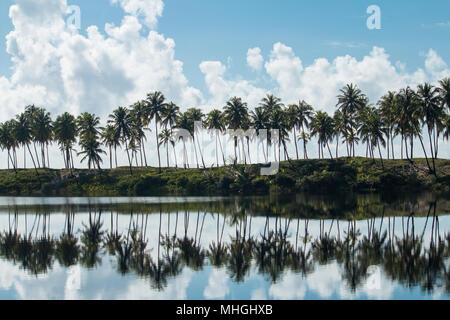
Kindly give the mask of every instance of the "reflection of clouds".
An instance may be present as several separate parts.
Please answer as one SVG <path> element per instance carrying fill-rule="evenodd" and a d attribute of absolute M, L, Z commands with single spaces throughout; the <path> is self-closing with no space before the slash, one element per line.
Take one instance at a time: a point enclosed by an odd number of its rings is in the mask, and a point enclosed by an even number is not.
<path fill-rule="evenodd" d="M 227 284 L 228 280 L 228 276 L 226 270 L 227 269 L 213 269 L 211 273 L 209 278 L 208 285 L 204 291 L 204 297 L 207 299 L 223 299 L 229 294 L 230 290 Z"/>
<path fill-rule="evenodd" d="M 7 262 L 0 260 L 0 288 L 4 290 L 11 290 L 13 294 L 12 298 L 27 300 L 46 300 L 55 299 L 61 294 L 58 285 L 64 276 L 64 271 L 60 268 L 55 268 L 50 276 L 50 274 L 36 276 L 28 274 L 17 265 L 13 265 Z"/>
<path fill-rule="evenodd" d="M 300 276 L 290 272 L 284 276 L 282 281 L 272 285 L 269 289 L 269 295 L 276 299 L 287 300 L 292 300 L 297 299 L 299 300 L 304 299 L 307 289 L 304 280 Z"/>
<path fill-rule="evenodd" d="M 251 294 L 251 300 L 267 300 L 266 292 L 264 288 L 259 288 L 254 290 L 253 290 Z"/>
<path fill-rule="evenodd" d="M 79 300 L 79 292 L 81 288 L 81 267 L 77 265 L 67 269 L 67 278 L 65 286 L 65 300 Z"/>
<path fill-rule="evenodd" d="M 187 300 L 187 289 L 191 281 L 194 272 L 187 268 L 175 279 L 172 278 L 168 280 L 168 285 L 163 291 L 159 292 L 151 289 L 148 282 L 141 279 L 135 279 L 131 281 L 126 288 L 120 288 L 120 290 L 113 295 L 112 299 L 123 300 Z"/>
<path fill-rule="evenodd" d="M 317 266 L 314 272 L 307 277 L 307 282 L 309 290 L 315 291 L 320 297 L 325 299 L 331 297 L 335 292 L 339 292 L 340 286 L 342 282 L 341 272 L 337 264 L 330 264 L 321 266 Z"/>

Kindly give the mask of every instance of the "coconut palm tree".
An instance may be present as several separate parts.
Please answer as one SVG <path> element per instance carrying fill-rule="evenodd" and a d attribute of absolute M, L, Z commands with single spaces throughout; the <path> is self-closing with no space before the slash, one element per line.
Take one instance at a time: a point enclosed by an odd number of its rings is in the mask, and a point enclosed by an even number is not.
<path fill-rule="evenodd" d="M 392 159 L 395 159 L 394 142 L 395 135 L 396 117 L 396 97 L 397 93 L 393 91 L 389 91 L 386 95 L 382 96 L 378 104 L 381 111 L 380 115 L 386 127 L 387 131 L 386 138 L 387 136 L 387 157 L 389 160 L 392 153 Z"/>
<path fill-rule="evenodd" d="M 148 166 L 146 154 L 145 145 L 146 138 L 145 131 L 151 131 L 149 128 L 145 127 L 146 119 L 146 105 L 144 101 L 139 101 L 134 104 L 130 107 L 133 121 L 132 120 L 133 126 L 134 137 L 139 140 L 139 150 L 144 159 L 145 164 L 146 168 Z"/>
<path fill-rule="evenodd" d="M 170 144 L 173 140 L 172 134 L 170 130 L 166 129 L 165 129 L 160 133 L 159 138 L 159 140 L 160 144 L 165 146 L 166 150 L 167 164 L 167 168 L 170 168 L 169 147 L 169 142 Z"/>
<path fill-rule="evenodd" d="M 39 176 L 37 169 L 36 163 L 30 148 L 30 144 L 32 139 L 32 135 L 31 124 L 29 119 L 25 113 L 16 116 L 15 124 L 13 129 L 14 135 L 19 145 L 22 145 L 24 152 L 24 167 L 26 170 L 26 149 L 28 149 L 30 156 L 31 156 L 36 173 Z"/>
<path fill-rule="evenodd" d="M 397 105 L 396 120 L 397 124 L 396 128 L 396 132 L 400 134 L 402 138 L 402 144 L 401 155 L 403 160 L 403 145 L 405 148 L 407 160 L 408 159 L 412 161 L 413 155 L 413 143 L 415 137 L 419 136 L 421 143 L 423 144 L 421 133 L 421 129 L 419 125 L 419 112 L 420 102 L 416 93 L 416 92 L 409 87 L 400 90 L 396 97 L 396 107 Z M 408 138 L 410 143 L 410 153 L 408 150 Z M 409 152 L 411 156 L 409 158 Z"/>
<path fill-rule="evenodd" d="M 346 129 L 344 117 L 341 111 L 337 110 L 336 110 L 333 117 L 334 125 L 334 135 L 336 138 L 336 158 L 339 158 L 339 150 L 340 138 L 341 134 L 345 134 Z"/>
<path fill-rule="evenodd" d="M 53 138 L 53 130 L 52 121 L 50 113 L 43 109 L 39 109 L 34 112 L 31 125 L 33 140 L 38 143 L 41 147 L 41 155 L 42 163 L 43 167 L 50 167 L 48 153 L 48 147 L 51 142 Z M 47 150 L 47 158 L 46 155 L 45 150 Z"/>
<path fill-rule="evenodd" d="M 280 108 L 275 108 L 272 113 L 270 120 L 270 127 L 273 129 L 278 129 L 279 131 L 278 155 L 278 160 L 281 161 L 281 145 L 283 145 L 285 159 L 290 160 L 287 149 L 286 141 L 289 141 L 289 132 L 290 126 L 288 120 L 288 115 L 284 109 Z"/>
<path fill-rule="evenodd" d="M 163 115 L 167 107 L 167 102 L 166 104 L 164 95 L 161 92 L 157 91 L 147 95 L 147 99 L 145 100 L 146 106 L 146 110 L 145 114 L 146 114 L 145 124 L 148 126 L 151 121 L 155 120 L 156 138 L 156 143 L 157 147 L 159 168 L 159 172 L 161 172 L 161 163 L 159 145 L 160 147 L 159 138 L 158 124 L 161 123 Z"/>
<path fill-rule="evenodd" d="M 439 81 L 439 91 L 441 99 L 442 106 L 447 107 L 450 112 L 450 76 Z"/>
<path fill-rule="evenodd" d="M 305 133 L 305 130 L 309 128 L 309 124 L 313 117 L 314 113 L 313 107 L 303 100 L 296 104 L 292 105 L 288 108 L 291 110 L 289 117 L 293 122 L 293 126 L 295 141 L 296 151 L 297 155 L 297 159 L 299 159 L 296 134 L 296 129 L 300 129 L 301 133 Z M 304 145 L 304 151 L 307 147 Z M 304 153 L 304 159 L 306 156 Z M 304 143 L 307 141 L 303 140 Z"/>
<path fill-rule="evenodd" d="M 314 117 L 311 122 L 311 136 L 318 136 L 319 150 L 319 158 L 324 158 L 323 149 L 326 145 L 330 154 L 331 159 L 333 159 L 333 154 L 332 156 L 331 150 L 329 146 L 329 141 L 333 140 L 334 132 L 334 126 L 333 119 L 327 113 L 322 111 L 318 111 Z"/>
<path fill-rule="evenodd" d="M 112 114 L 108 117 L 111 119 L 107 122 L 113 126 L 116 133 L 116 137 L 119 137 L 121 141 L 125 146 L 129 163 L 130 173 L 133 174 L 132 167 L 132 163 L 129 152 L 129 141 L 131 137 L 132 133 L 131 123 L 132 119 L 130 113 L 128 109 L 123 107 L 119 107 L 118 109 L 114 110 Z"/>
<path fill-rule="evenodd" d="M 268 155 L 264 146 L 264 141 L 265 139 L 267 144 L 268 142 L 267 135 L 269 135 L 268 129 L 269 127 L 269 118 L 267 112 L 262 108 L 264 107 L 256 107 L 255 110 L 251 111 L 250 114 L 251 122 L 251 126 L 255 129 L 258 136 L 258 154 L 259 152 L 259 145 L 262 144 L 263 155 L 267 164 L 268 161 Z M 266 136 L 262 136 L 262 130 L 266 130 Z"/>
<path fill-rule="evenodd" d="M 89 170 L 96 167 L 101 170 L 100 164 L 102 163 L 102 159 L 101 154 L 106 154 L 106 152 L 101 149 L 101 145 L 97 136 L 92 134 L 83 135 L 80 139 L 80 144 L 82 151 L 76 154 L 79 156 L 82 155 L 81 163 L 83 163 L 87 158 L 88 162 L 88 166 Z"/>
<path fill-rule="evenodd" d="M 209 113 L 208 114 L 205 121 L 206 128 L 211 132 L 215 132 L 216 155 L 216 163 L 218 168 L 219 166 L 218 144 L 219 144 L 222 152 L 223 164 L 226 165 L 225 157 L 222 146 L 221 140 L 219 136 L 219 134 L 221 135 L 225 129 L 226 128 L 223 113 L 219 110 L 215 109 Z"/>
<path fill-rule="evenodd" d="M 94 136 L 95 137 L 99 136 L 100 132 L 99 123 L 100 125 L 100 119 L 99 117 L 95 115 L 90 113 L 85 112 L 78 116 L 76 121 L 79 135 L 80 139 L 84 137 L 90 136 Z"/>
<path fill-rule="evenodd" d="M 228 125 L 228 129 L 234 130 L 234 131 L 238 130 L 242 130 L 243 124 L 247 121 L 249 117 L 247 103 L 243 102 L 241 98 L 234 97 L 227 101 L 227 102 L 223 109 L 224 109 L 224 114 L 225 120 Z M 235 159 L 237 159 L 238 138 L 235 134 L 234 141 Z"/>
<path fill-rule="evenodd" d="M 193 141 L 194 145 L 194 149 L 196 150 L 196 141 L 202 162 L 204 168 L 207 168 L 206 167 L 203 156 L 202 150 L 198 137 L 196 139 L 198 129 L 200 129 L 194 125 L 196 122 L 203 123 L 204 113 L 200 110 L 202 109 L 195 108 L 191 108 L 186 111 L 186 112 L 190 121 L 190 126 L 192 130 L 191 134 L 192 134 Z"/>
<path fill-rule="evenodd" d="M 113 149 L 116 150 L 117 146 L 120 145 L 120 141 L 117 135 L 113 125 L 109 124 L 104 128 L 102 130 L 101 135 L 102 143 L 109 149 L 110 163 L 110 169 L 114 168 L 113 167 Z M 116 168 L 117 166 L 117 154 L 116 156 Z"/>
<path fill-rule="evenodd" d="M 175 128 L 176 129 L 181 129 L 185 130 L 189 132 L 191 138 L 193 138 L 194 124 L 191 118 L 187 112 L 185 112 L 178 117 L 176 121 Z M 183 141 L 183 156 L 184 168 L 186 169 L 189 165 L 188 160 L 189 162 L 188 157 L 186 145 L 186 137 L 182 135 L 180 135 L 178 139 Z M 198 158 L 197 161 L 197 167 L 199 167 L 198 162 Z M 195 143 L 194 146 L 195 148 Z"/>
<path fill-rule="evenodd" d="M 65 165 L 66 169 L 73 169 L 73 157 L 72 153 L 73 147 L 76 141 L 77 133 L 76 118 L 67 112 L 57 117 L 53 125 L 55 139 L 58 143 L 64 155 Z"/>
<path fill-rule="evenodd" d="M 359 111 L 368 105 L 368 99 L 366 95 L 356 86 L 352 84 L 347 85 L 347 86 L 340 90 L 341 93 L 338 97 L 338 101 L 337 105 L 342 114 L 344 118 L 345 126 L 354 131 L 357 130 L 354 125 L 356 124 L 355 119 L 357 116 Z M 354 144 L 350 147 L 354 150 Z"/>
<path fill-rule="evenodd" d="M 431 155 L 433 166 L 433 173 L 436 170 L 435 159 L 437 159 L 438 149 L 438 142 L 442 127 L 445 113 L 439 94 L 439 89 L 427 83 L 418 86 L 417 95 L 418 93 L 419 105 L 417 111 L 422 126 L 427 126 L 430 146 Z M 425 149 L 424 151 L 426 155 Z"/>
<path fill-rule="evenodd" d="M 5 148 L 7 151 L 7 164 L 9 170 L 10 164 L 13 168 L 16 173 L 17 173 L 16 153 L 15 150 L 17 146 L 17 142 L 13 134 L 13 125 L 11 121 L 8 121 L 0 125 L 0 145 L 3 151 Z"/>

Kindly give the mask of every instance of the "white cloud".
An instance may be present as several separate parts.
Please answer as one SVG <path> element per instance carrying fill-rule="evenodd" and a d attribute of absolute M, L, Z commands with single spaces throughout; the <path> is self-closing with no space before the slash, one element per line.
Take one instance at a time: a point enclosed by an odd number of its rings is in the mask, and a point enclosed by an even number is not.
<path fill-rule="evenodd" d="M 226 269 L 213 269 L 209 277 L 208 286 L 204 290 L 204 297 L 207 299 L 223 299 L 229 294 L 230 290 L 227 284 L 229 278 L 227 274 Z"/>
<path fill-rule="evenodd" d="M 64 17 L 67 7 L 66 0 L 52 0 L 43 5 L 27 0 L 16 0 L 16 4 L 10 7 L 10 17 L 14 27 L 7 37 L 7 50 L 13 60 L 13 73 L 10 79 L 0 77 L 0 104 L 9 106 L 7 112 L 3 113 L 0 120 L 5 120 L 17 113 L 27 104 L 35 104 L 44 106 L 55 115 L 69 110 L 74 113 L 91 110 L 104 118 L 114 108 L 120 105 L 128 105 L 139 99 L 144 98 L 146 93 L 155 90 L 161 90 L 176 103 L 194 105 L 200 104 L 202 100 L 201 94 L 197 89 L 190 87 L 183 73 L 183 63 L 175 58 L 175 42 L 154 31 L 150 31 L 147 35 L 142 36 L 142 26 L 138 18 L 143 17 L 146 22 L 155 20 L 162 13 L 163 1 L 119 1 L 127 14 L 119 27 L 107 23 L 105 27 L 106 37 L 100 33 L 97 26 L 88 27 L 86 36 L 73 32 L 66 27 Z"/>
<path fill-rule="evenodd" d="M 250 48 L 247 53 L 247 63 L 249 67 L 256 71 L 260 71 L 261 70 L 263 65 L 264 59 L 261 54 L 261 50 L 258 46 L 254 48 Z"/>
<path fill-rule="evenodd" d="M 216 108 L 222 108 L 230 97 L 235 96 L 240 97 L 252 107 L 256 106 L 262 98 L 266 94 L 266 90 L 255 86 L 247 80 L 226 80 L 225 75 L 227 68 L 219 61 L 205 61 L 200 64 L 200 71 L 204 74 L 207 87 L 211 97 L 207 104 L 206 108 L 211 108 L 208 106 L 213 106 Z"/>
<path fill-rule="evenodd" d="M 138 17 L 143 17 L 145 24 L 149 27 L 153 28 L 157 25 L 158 17 L 161 17 L 164 9 L 164 4 L 162 0 L 111 0 L 112 4 L 119 3 L 126 13 Z"/>

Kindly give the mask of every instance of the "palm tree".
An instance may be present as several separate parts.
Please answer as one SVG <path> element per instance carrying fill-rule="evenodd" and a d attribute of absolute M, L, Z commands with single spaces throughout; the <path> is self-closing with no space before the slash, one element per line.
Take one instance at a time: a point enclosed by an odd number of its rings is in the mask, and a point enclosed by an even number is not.
<path fill-rule="evenodd" d="M 165 111 L 163 115 L 162 124 L 163 128 L 166 129 L 170 129 L 170 132 L 171 138 L 169 141 L 173 148 L 175 163 L 176 168 L 178 168 L 177 160 L 176 151 L 175 147 L 176 141 L 173 137 L 173 130 L 176 125 L 178 117 L 180 116 L 180 109 L 177 105 L 172 102 L 167 105 L 167 106 Z"/>
<path fill-rule="evenodd" d="M 262 144 L 262 147 L 263 153 L 265 160 L 265 162 L 268 162 L 268 153 L 267 155 L 264 145 L 264 141 L 262 140 L 266 140 L 266 144 L 268 142 L 267 138 L 269 125 L 269 120 L 267 112 L 261 107 L 258 107 L 254 109 L 256 110 L 250 112 L 251 124 L 251 125 L 256 131 L 259 139 L 258 144 L 258 154 L 259 152 L 259 144 L 263 143 Z M 266 136 L 262 137 L 262 130 L 266 130 Z"/>
<path fill-rule="evenodd" d="M 243 102 L 241 98 L 234 97 L 227 101 L 226 106 L 224 106 L 224 115 L 226 123 L 228 123 L 228 129 L 234 130 L 234 131 L 242 129 L 243 125 L 248 119 L 249 117 L 247 103 Z M 235 159 L 237 159 L 238 138 L 237 135 L 234 135 L 234 141 Z"/>
<path fill-rule="evenodd" d="M 113 148 L 116 151 L 117 146 L 120 146 L 120 140 L 113 125 L 112 124 L 108 124 L 105 128 L 104 127 L 101 134 L 102 142 L 109 150 L 110 160 L 110 169 L 114 168 L 113 167 L 112 160 L 112 153 Z M 116 168 L 117 166 L 117 152 L 115 152 L 116 154 Z"/>
<path fill-rule="evenodd" d="M 418 116 L 423 126 L 426 125 L 428 130 L 429 139 L 431 154 L 433 165 L 433 173 L 436 170 L 435 159 L 437 159 L 438 149 L 438 142 L 442 127 L 445 113 L 439 94 L 439 89 L 427 83 L 418 86 L 418 90 L 417 92 L 419 100 Z M 425 149 L 424 151 L 426 155 Z"/>
<path fill-rule="evenodd" d="M 290 160 L 287 150 L 286 141 L 289 141 L 289 134 L 288 132 L 290 127 L 288 120 L 288 114 L 282 109 L 277 108 L 273 110 L 270 121 L 270 127 L 273 129 L 278 129 L 279 131 L 278 155 L 278 160 L 281 161 L 281 143 L 283 146 L 285 159 Z"/>
<path fill-rule="evenodd" d="M 450 112 L 450 77 L 447 77 L 440 81 L 439 82 L 440 87 L 439 88 L 439 94 L 440 92 L 442 106 L 446 106 Z"/>
<path fill-rule="evenodd" d="M 72 154 L 73 146 L 76 141 L 77 134 L 77 130 L 76 121 L 74 116 L 66 112 L 62 115 L 58 116 L 53 124 L 55 139 L 59 144 L 61 149 L 65 155 L 64 157 L 66 169 L 73 169 L 73 158 Z"/>
<path fill-rule="evenodd" d="M 395 135 L 396 117 L 396 98 L 397 92 L 389 91 L 386 95 L 382 96 L 378 104 L 381 111 L 380 115 L 386 127 L 387 131 L 386 138 L 387 136 L 387 156 L 389 160 L 391 155 L 390 149 L 392 152 L 392 159 L 395 159 L 394 142 Z"/>
<path fill-rule="evenodd" d="M 165 112 L 167 106 L 164 95 L 161 92 L 157 91 L 147 95 L 146 104 L 146 110 L 145 112 L 146 116 L 145 123 L 147 126 L 153 120 L 155 121 L 156 135 L 156 141 L 157 147 L 159 168 L 159 172 L 161 172 L 161 163 L 159 146 L 160 146 L 159 140 L 158 123 L 161 123 L 162 117 Z"/>
<path fill-rule="evenodd" d="M 309 128 L 309 124 L 313 117 L 314 113 L 313 107 L 303 100 L 304 101 L 300 101 L 298 105 L 292 105 L 289 107 L 293 113 L 289 115 L 290 119 L 292 117 L 294 133 L 296 150 L 297 155 L 297 159 L 299 159 L 298 152 L 296 134 L 296 128 L 301 129 L 301 133 L 305 133 L 305 130 Z M 304 143 L 304 151 L 306 150 L 306 146 Z M 306 156 L 304 153 L 304 157 L 306 160 Z M 303 142 L 306 143 L 305 139 Z"/>
<path fill-rule="evenodd" d="M 35 169 L 37 175 L 39 175 L 35 161 L 33 155 L 29 146 L 31 142 L 32 136 L 31 125 L 29 119 L 24 112 L 16 117 L 14 129 L 14 135 L 19 145 L 21 145 L 24 149 L 24 167 L 26 170 L 26 150 L 27 148 L 32 159 Z"/>
<path fill-rule="evenodd" d="M 144 101 L 139 101 L 134 104 L 130 107 L 131 111 L 132 123 L 133 130 L 132 130 L 134 138 L 139 140 L 139 150 L 141 154 L 141 159 L 143 154 L 144 161 L 146 167 L 148 166 L 145 147 L 144 141 L 146 141 L 146 137 L 145 132 L 146 130 L 151 131 L 149 128 L 145 128 L 146 118 L 146 105 Z"/>
<path fill-rule="evenodd" d="M 365 107 L 368 103 L 368 99 L 356 85 L 350 84 L 340 90 L 341 94 L 338 97 L 338 103 L 337 105 L 342 114 L 344 118 L 345 126 L 349 128 L 350 132 L 356 130 L 355 126 L 356 122 L 354 121 L 359 111 Z M 351 145 L 351 149 L 354 149 L 354 145 Z"/>
<path fill-rule="evenodd" d="M 46 166 L 50 167 L 48 153 L 48 147 L 53 138 L 53 131 L 52 120 L 49 112 L 43 109 L 36 110 L 32 119 L 31 127 L 32 129 L 32 134 L 34 141 L 39 143 L 41 147 L 41 157 L 44 169 Z M 45 153 L 45 149 L 47 149 L 47 157 Z M 46 158 L 47 158 L 47 165 L 46 162 Z"/>
<path fill-rule="evenodd" d="M 130 112 L 126 109 L 128 108 L 120 107 L 118 109 L 114 110 L 112 114 L 108 117 L 111 119 L 107 123 L 112 124 L 116 133 L 115 136 L 118 137 L 125 146 L 129 163 L 130 173 L 133 174 L 132 167 L 132 163 L 129 152 L 129 141 L 132 135 L 131 128 L 131 117 Z"/>
<path fill-rule="evenodd" d="M 340 138 L 341 134 L 345 134 L 346 129 L 344 117 L 341 111 L 337 110 L 336 110 L 333 117 L 334 125 L 334 135 L 336 138 L 336 158 L 339 158 L 339 150 Z"/>
<path fill-rule="evenodd" d="M 218 144 L 220 144 L 220 148 L 221 148 L 224 166 L 226 165 L 225 157 L 222 146 L 221 139 L 219 138 L 219 134 L 222 134 L 226 127 L 225 126 L 224 116 L 222 112 L 221 111 L 216 109 L 216 110 L 211 111 L 207 116 L 205 122 L 207 129 L 211 132 L 215 132 L 216 155 L 216 161 L 217 167 L 219 167 Z"/>
<path fill-rule="evenodd" d="M 160 144 L 165 146 L 166 148 L 167 166 L 167 168 L 170 168 L 169 155 L 169 142 L 170 144 L 173 140 L 171 131 L 167 129 L 165 129 L 160 133 L 159 138 L 159 140 Z"/>
<path fill-rule="evenodd" d="M 384 147 L 386 146 L 386 141 L 384 137 L 387 131 L 381 118 L 379 109 L 376 109 L 371 107 L 367 107 L 362 114 L 360 122 L 361 124 L 358 131 L 363 141 L 368 144 L 368 149 L 372 158 L 375 159 L 374 152 L 373 148 L 377 147 L 379 152 L 379 156 L 383 167 L 384 168 L 383 158 L 382 157 L 380 145 Z"/>
<path fill-rule="evenodd" d="M 5 148 L 7 151 L 7 156 L 8 170 L 10 167 L 10 162 L 16 174 L 17 167 L 16 158 L 15 154 L 16 154 L 15 150 L 17 146 L 17 142 L 15 139 L 13 132 L 13 124 L 10 120 L 0 125 L 0 145 L 3 151 Z"/>
<path fill-rule="evenodd" d="M 85 112 L 78 116 L 78 117 L 76 121 L 80 138 L 86 137 L 91 135 L 92 136 L 97 137 L 100 133 L 99 125 L 100 123 L 100 119 L 99 117 L 95 115 L 90 113 Z"/>
<path fill-rule="evenodd" d="M 194 125 L 188 113 L 186 112 L 182 114 L 176 119 L 175 129 L 180 129 L 185 130 L 189 132 L 191 138 L 193 137 Z M 186 145 L 186 137 L 182 135 L 180 135 L 178 139 L 183 141 L 183 157 L 184 167 L 185 169 L 189 166 L 188 161 L 188 157 Z M 198 160 L 197 162 L 197 168 L 198 166 Z"/>
<path fill-rule="evenodd" d="M 326 145 L 330 154 L 331 159 L 333 159 L 333 154 L 332 156 L 331 150 L 329 146 L 329 141 L 333 140 L 334 132 L 334 128 L 333 119 L 326 112 L 318 111 L 314 117 L 311 122 L 311 132 L 312 136 L 318 136 L 319 150 L 319 158 L 324 158 L 323 149 Z"/>
<path fill-rule="evenodd" d="M 196 122 L 204 123 L 203 122 L 204 115 L 201 109 L 195 108 L 191 108 L 186 111 L 187 115 L 190 120 L 190 129 L 192 129 L 191 133 L 192 135 L 194 145 L 194 149 L 197 150 L 195 145 L 197 140 L 197 143 L 202 162 L 204 168 L 207 168 L 206 167 L 203 156 L 201 147 L 199 141 L 199 139 L 196 139 L 196 134 L 198 129 L 195 125 Z M 198 158 L 197 160 L 197 167 L 198 165 Z M 197 157 L 197 152 L 196 155 Z"/>
<path fill-rule="evenodd" d="M 84 156 L 81 160 L 83 163 L 87 158 L 88 162 L 88 166 L 89 170 L 93 167 L 97 167 L 101 171 L 100 163 L 102 162 L 101 154 L 107 154 L 101 148 L 100 142 L 98 141 L 98 137 L 92 134 L 88 134 L 82 136 L 80 140 L 80 144 L 82 151 L 76 154 L 79 156 L 84 154 Z"/>
<path fill-rule="evenodd" d="M 29 122 L 31 127 L 33 127 L 34 118 L 36 117 L 36 113 L 41 109 L 33 105 L 29 105 L 25 107 L 25 112 L 24 110 L 25 116 Z M 39 160 L 39 158 L 36 146 L 36 137 L 32 134 L 34 134 L 33 129 L 32 132 L 31 141 L 32 141 L 37 162 L 39 167 L 41 167 Z"/>

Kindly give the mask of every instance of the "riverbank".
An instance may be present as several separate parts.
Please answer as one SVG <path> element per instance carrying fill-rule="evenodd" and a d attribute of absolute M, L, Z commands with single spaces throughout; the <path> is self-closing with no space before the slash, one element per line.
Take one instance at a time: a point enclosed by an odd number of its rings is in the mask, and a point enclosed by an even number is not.
<path fill-rule="evenodd" d="M 38 169 L 38 176 L 34 169 L 20 170 L 16 173 L 12 170 L 0 170 L 0 195 L 29 196 L 118 196 L 219 195 L 259 195 L 273 193 L 280 193 L 284 194 L 302 192 L 308 192 L 316 194 L 347 192 L 407 192 L 427 190 L 438 193 L 450 193 L 450 160 L 436 160 L 437 177 L 428 172 L 425 159 L 415 159 L 413 164 L 406 160 L 384 160 L 382 166 L 381 161 L 362 158 L 341 158 L 337 160 L 303 160 L 281 163 L 279 173 L 273 176 L 260 176 L 260 165 L 242 165 L 203 169 L 162 169 L 160 174 L 157 168 L 133 168 L 133 176 L 128 168 L 119 168 L 111 170 L 92 171 L 86 170 L 74 170 L 72 174 L 69 170 Z"/>

